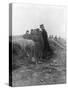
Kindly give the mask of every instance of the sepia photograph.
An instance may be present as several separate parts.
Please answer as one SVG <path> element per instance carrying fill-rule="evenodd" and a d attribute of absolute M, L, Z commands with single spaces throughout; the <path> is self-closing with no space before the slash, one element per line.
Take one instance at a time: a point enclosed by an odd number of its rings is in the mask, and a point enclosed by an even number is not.
<path fill-rule="evenodd" d="M 65 84 L 66 82 L 66 23 L 65 6 L 57 5 L 50 5 L 40 4 L 16 3 L 10 3 L 9 6 L 9 85 L 13 87 L 33 86 L 42 85 L 46 85 L 61 84 Z"/>

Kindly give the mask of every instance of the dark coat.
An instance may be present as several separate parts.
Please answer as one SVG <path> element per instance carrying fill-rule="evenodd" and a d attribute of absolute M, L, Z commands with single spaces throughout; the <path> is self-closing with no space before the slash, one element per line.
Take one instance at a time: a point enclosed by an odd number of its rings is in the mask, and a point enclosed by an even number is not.
<path fill-rule="evenodd" d="M 44 50 L 48 50 L 49 48 L 48 36 L 46 30 L 44 28 L 42 31 L 42 35 L 44 42 Z"/>

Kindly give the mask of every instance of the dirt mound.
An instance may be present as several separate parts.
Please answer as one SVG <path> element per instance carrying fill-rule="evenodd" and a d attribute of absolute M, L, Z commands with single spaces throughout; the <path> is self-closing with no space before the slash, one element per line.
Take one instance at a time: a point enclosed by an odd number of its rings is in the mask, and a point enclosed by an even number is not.
<path fill-rule="evenodd" d="M 32 58 L 28 56 L 24 49 L 22 49 L 22 47 L 19 45 L 20 44 L 12 43 L 12 57 L 13 57 L 12 64 L 13 64 L 13 69 L 16 69 L 16 67 L 21 66 L 22 64 L 31 64 L 32 63 Z M 31 36 L 29 35 L 29 38 L 33 39 L 36 42 L 36 48 L 35 49 L 36 49 L 35 54 L 36 54 L 36 59 L 38 59 L 41 56 L 41 53 L 40 52 L 42 52 L 43 44 L 40 43 L 43 42 L 41 37 L 40 37 L 40 35 L 38 36 L 37 35 L 34 35 L 35 36 L 31 35 Z M 63 50 L 64 49 L 64 46 L 60 44 L 60 41 L 57 40 L 56 42 L 54 39 L 49 39 L 49 44 L 51 48 L 54 52 L 57 52 L 58 50 Z M 17 39 L 21 38 L 22 40 L 23 36 L 15 36 L 12 39 L 14 40 L 17 40 Z M 25 38 L 28 38 L 28 37 L 24 35 Z M 28 52 L 28 49 L 26 48 L 26 51 Z M 29 50 L 29 53 L 31 53 L 31 51 Z M 63 43 L 61 39 L 61 43 Z M 42 61 L 44 60 L 41 58 Z M 40 38 L 41 38 L 41 39 Z M 30 49 L 30 48 L 29 48 Z M 40 53 L 40 54 L 39 53 Z M 39 60 L 40 61 L 40 60 Z M 46 60 L 45 61 L 46 61 Z"/>

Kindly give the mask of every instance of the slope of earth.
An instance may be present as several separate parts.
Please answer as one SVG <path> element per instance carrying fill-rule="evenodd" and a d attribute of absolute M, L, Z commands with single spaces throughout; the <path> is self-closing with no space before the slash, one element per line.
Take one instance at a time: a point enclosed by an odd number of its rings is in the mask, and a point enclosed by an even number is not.
<path fill-rule="evenodd" d="M 25 66 L 27 65 L 22 65 L 22 67 L 18 69 L 13 71 L 12 74 L 12 84 L 14 87 L 21 86 L 25 86 L 40 85 L 55 84 L 59 84 L 66 83 L 66 51 L 65 47 L 63 48 L 62 49 L 59 45 L 58 47 L 60 48 L 57 48 L 57 45 L 54 45 L 52 44 L 54 43 L 50 44 L 54 47 L 52 48 L 56 48 L 55 51 L 56 56 L 49 61 L 50 62 L 44 62 L 43 64 L 43 62 L 36 64 L 32 64 Z M 58 43 L 56 43 L 54 42 L 56 44 Z"/>

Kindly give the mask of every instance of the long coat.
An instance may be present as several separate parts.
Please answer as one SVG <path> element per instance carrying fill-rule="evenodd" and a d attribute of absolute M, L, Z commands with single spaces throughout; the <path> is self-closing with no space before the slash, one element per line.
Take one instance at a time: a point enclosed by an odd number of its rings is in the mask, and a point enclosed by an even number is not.
<path fill-rule="evenodd" d="M 45 29 L 42 30 L 42 35 L 44 42 L 44 50 L 45 50 L 49 51 L 50 47 L 49 46 L 48 37 L 47 33 Z"/>

